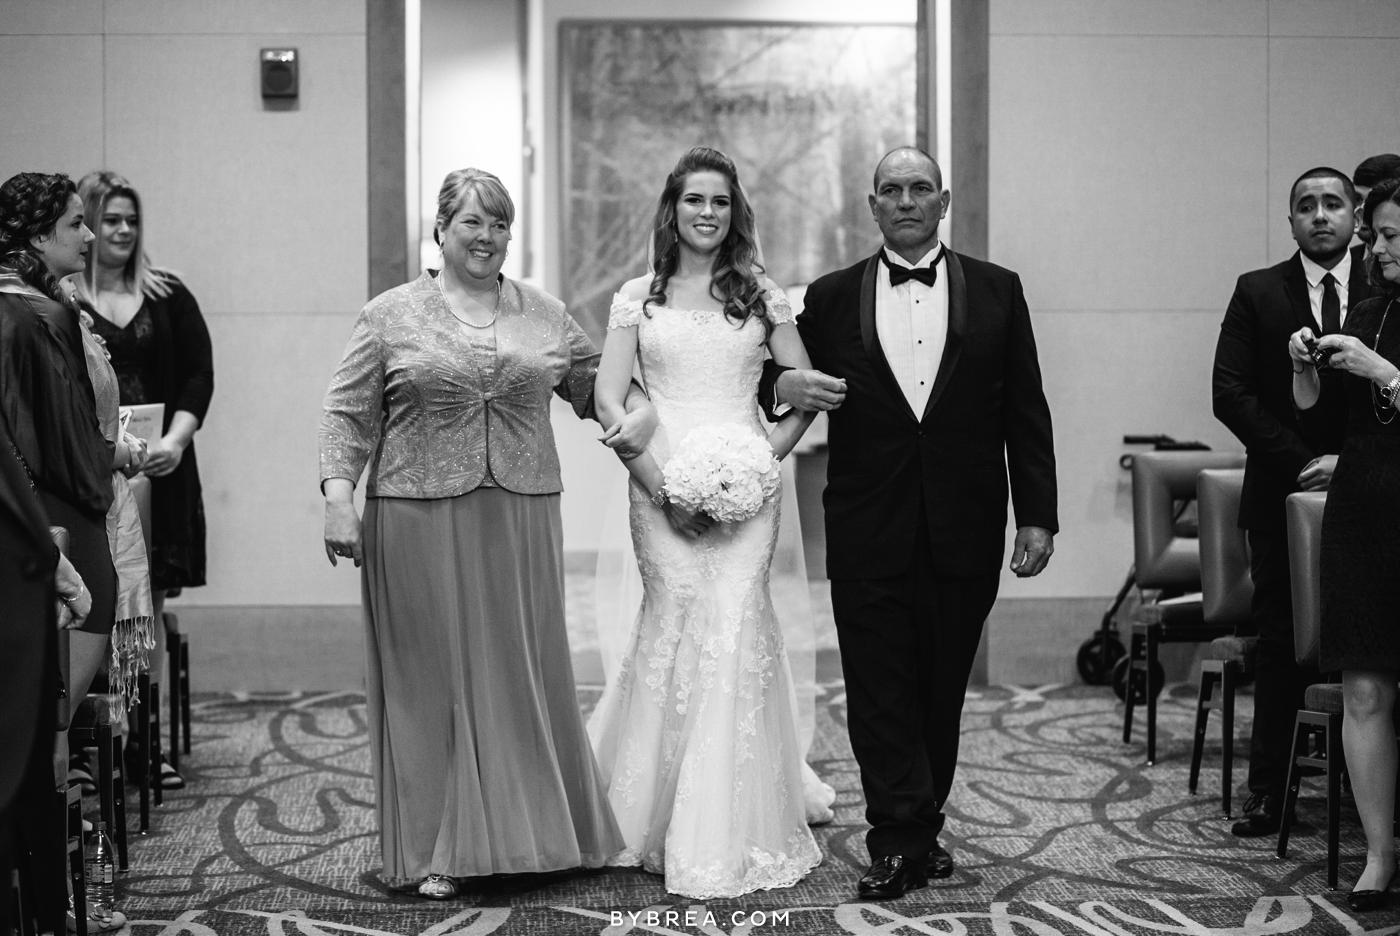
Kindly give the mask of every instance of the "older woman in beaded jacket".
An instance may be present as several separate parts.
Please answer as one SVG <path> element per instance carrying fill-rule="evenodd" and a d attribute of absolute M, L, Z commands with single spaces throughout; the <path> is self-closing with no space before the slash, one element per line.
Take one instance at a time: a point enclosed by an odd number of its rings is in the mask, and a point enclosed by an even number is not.
<path fill-rule="evenodd" d="M 370 733 L 386 881 L 436 900 L 455 896 L 460 877 L 598 866 L 623 846 L 578 710 L 565 625 L 559 464 L 548 413 L 552 394 L 566 400 L 580 417 L 593 417 L 593 385 L 599 354 L 557 298 L 501 275 L 514 214 L 511 198 L 496 176 L 469 168 L 448 174 L 440 192 L 435 239 L 443 248 L 443 268 L 373 298 L 361 314 L 326 399 L 320 439 L 328 557 L 363 561 Z M 655 413 L 638 390 L 629 399 L 629 417 L 604 440 L 624 457 L 641 453 L 655 425 Z M 352 504 L 353 485 L 369 464 L 363 525 Z"/>

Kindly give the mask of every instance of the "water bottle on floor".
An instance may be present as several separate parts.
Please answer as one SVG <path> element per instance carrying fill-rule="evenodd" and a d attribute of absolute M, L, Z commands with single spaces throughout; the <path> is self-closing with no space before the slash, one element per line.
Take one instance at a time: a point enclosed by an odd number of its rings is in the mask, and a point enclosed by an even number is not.
<path fill-rule="evenodd" d="M 90 904 L 97 904 L 108 910 L 113 908 L 115 900 L 115 854 L 113 844 L 106 831 L 106 822 L 98 822 L 95 831 L 90 835 L 84 852 L 87 893 L 87 899 Z"/>

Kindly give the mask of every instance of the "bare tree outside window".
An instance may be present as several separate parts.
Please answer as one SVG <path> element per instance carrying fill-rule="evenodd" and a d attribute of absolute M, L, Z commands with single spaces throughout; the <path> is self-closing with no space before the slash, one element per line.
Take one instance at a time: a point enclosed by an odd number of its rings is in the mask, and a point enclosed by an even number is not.
<path fill-rule="evenodd" d="M 735 160 L 755 209 L 769 276 L 783 286 L 801 284 L 870 255 L 881 241 L 867 205 L 872 168 L 884 151 L 915 139 L 915 27 L 895 25 L 743 25 L 628 23 L 565 22 L 561 28 L 564 85 L 565 301 L 595 341 L 601 341 L 612 294 L 625 280 L 645 272 L 650 224 L 664 177 L 685 150 L 699 143 L 721 149 Z"/>

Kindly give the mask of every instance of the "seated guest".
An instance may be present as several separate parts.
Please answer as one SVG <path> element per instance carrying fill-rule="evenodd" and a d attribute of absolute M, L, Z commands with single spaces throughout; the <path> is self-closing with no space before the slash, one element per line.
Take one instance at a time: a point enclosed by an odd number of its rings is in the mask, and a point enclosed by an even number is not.
<path fill-rule="evenodd" d="M 92 595 L 92 612 L 71 638 L 71 684 L 66 688 L 74 706 L 83 699 L 106 651 L 115 619 L 117 580 L 107 536 L 106 516 L 114 501 L 111 475 L 114 453 L 98 422 L 92 385 L 87 372 L 79 312 L 58 281 L 81 270 L 93 236 L 84 222 L 83 207 L 73 182 L 66 176 L 22 172 L 0 186 L 0 365 L 0 411 L 13 451 L 35 490 L 50 523 L 68 529 L 71 560 Z"/>
<path fill-rule="evenodd" d="M 1222 324 L 1215 359 L 1213 390 L 1215 415 L 1246 445 L 1247 457 L 1239 523 L 1247 534 L 1254 591 L 1251 613 L 1252 633 L 1258 636 L 1255 715 L 1250 748 L 1247 801 L 1244 814 L 1232 827 L 1233 835 L 1247 837 L 1275 834 L 1279 828 L 1295 718 L 1307 686 L 1317 675 L 1295 663 L 1285 500 L 1293 491 L 1326 489 L 1339 451 L 1345 422 L 1340 390 L 1327 395 L 1334 402 L 1332 421 L 1314 420 L 1316 432 L 1305 432 L 1294 415 L 1287 337 L 1306 321 L 1318 335 L 1339 332 L 1352 309 L 1369 294 L 1359 248 L 1348 250 L 1355 226 L 1355 197 L 1350 180 L 1336 169 L 1318 168 L 1301 175 L 1290 192 L 1290 221 L 1298 250 L 1285 263 L 1241 275 Z"/>
<path fill-rule="evenodd" d="M 1363 203 L 1374 186 L 1387 179 L 1400 178 L 1400 155 L 1387 153 L 1369 157 L 1361 162 L 1356 168 L 1352 179 L 1358 198 L 1357 210 L 1359 221 Z M 1363 224 L 1358 225 L 1358 235 L 1363 246 L 1369 245 L 1371 241 L 1370 230 Z"/>
<path fill-rule="evenodd" d="M 1400 630 L 1394 621 L 1400 604 L 1400 419 L 1400 254 L 1400 179 L 1377 183 L 1363 205 L 1363 220 L 1372 233 L 1372 281 L 1379 293 L 1354 308 L 1341 334 L 1329 334 L 1315 340 L 1327 363 L 1316 365 L 1308 346 L 1314 335 L 1306 326 L 1293 334 L 1287 347 L 1294 363 L 1293 395 L 1304 422 L 1317 417 L 1323 386 L 1319 368 L 1341 373 L 1347 408 L 1346 441 L 1336 466 L 1323 519 L 1320 561 L 1322 624 L 1319 668 L 1343 673 L 1343 744 L 1357 808 L 1367 840 L 1367 863 L 1348 899 L 1353 910 L 1380 908 L 1396 869 L 1393 823 L 1398 755 L 1393 714 L 1400 674 Z"/>

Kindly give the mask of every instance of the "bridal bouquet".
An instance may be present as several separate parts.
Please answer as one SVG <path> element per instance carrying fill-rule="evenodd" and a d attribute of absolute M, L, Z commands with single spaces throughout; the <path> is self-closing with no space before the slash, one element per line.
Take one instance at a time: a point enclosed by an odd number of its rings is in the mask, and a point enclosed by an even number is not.
<path fill-rule="evenodd" d="M 768 442 L 749 428 L 733 424 L 698 426 L 685 437 L 663 469 L 665 491 L 669 499 L 690 510 L 702 512 L 719 522 L 739 522 L 755 516 L 767 498 L 778 489 L 780 478 L 779 464 Z"/>

